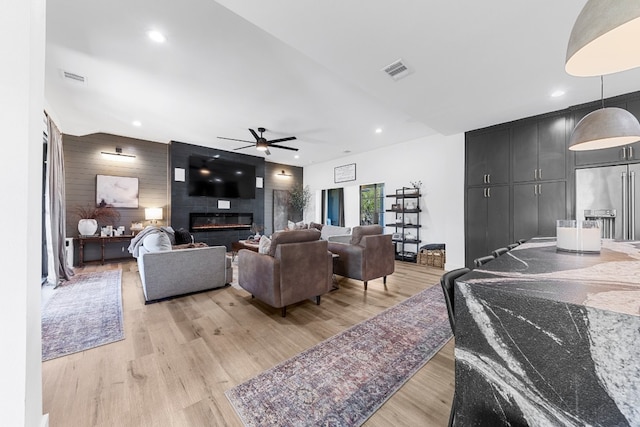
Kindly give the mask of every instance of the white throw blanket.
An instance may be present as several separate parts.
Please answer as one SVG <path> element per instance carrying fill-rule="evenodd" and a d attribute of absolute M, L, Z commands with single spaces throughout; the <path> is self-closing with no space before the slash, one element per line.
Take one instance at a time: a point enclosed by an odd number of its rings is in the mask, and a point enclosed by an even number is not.
<path fill-rule="evenodd" d="M 144 229 L 133 238 L 127 250 L 134 255 L 133 256 L 137 258 L 139 255 L 139 248 L 143 243 L 144 237 L 151 234 L 166 233 L 171 237 L 174 233 L 172 227 L 162 227 L 148 226 Z"/>

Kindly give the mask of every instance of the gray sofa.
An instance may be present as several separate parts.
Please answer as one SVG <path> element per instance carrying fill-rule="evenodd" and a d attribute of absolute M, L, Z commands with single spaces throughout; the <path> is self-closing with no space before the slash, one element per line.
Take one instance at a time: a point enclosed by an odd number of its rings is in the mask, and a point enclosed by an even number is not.
<path fill-rule="evenodd" d="M 233 272 L 231 264 L 231 258 L 226 256 L 226 248 L 222 246 L 200 247 L 166 251 L 152 252 L 141 246 L 137 260 L 146 304 L 177 296 L 222 287 L 233 281 Z"/>

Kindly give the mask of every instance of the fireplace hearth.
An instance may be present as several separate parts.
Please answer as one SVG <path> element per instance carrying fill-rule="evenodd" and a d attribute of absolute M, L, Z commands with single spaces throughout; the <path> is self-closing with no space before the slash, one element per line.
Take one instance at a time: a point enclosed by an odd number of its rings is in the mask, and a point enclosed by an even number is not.
<path fill-rule="evenodd" d="M 246 230 L 250 229 L 253 222 L 253 213 L 242 213 L 216 212 L 214 213 L 190 213 L 190 223 L 189 228 L 190 232 L 220 231 L 227 230 Z"/>

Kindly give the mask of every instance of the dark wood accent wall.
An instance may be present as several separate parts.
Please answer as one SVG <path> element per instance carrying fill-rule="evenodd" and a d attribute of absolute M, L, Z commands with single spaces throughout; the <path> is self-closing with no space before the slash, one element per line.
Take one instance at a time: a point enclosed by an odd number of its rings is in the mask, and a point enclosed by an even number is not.
<path fill-rule="evenodd" d="M 174 229 L 183 228 L 189 230 L 189 212 L 205 213 L 224 212 L 252 213 L 254 224 L 265 224 L 265 193 L 266 189 L 265 162 L 264 158 L 180 142 L 172 141 L 170 145 L 170 170 L 169 174 L 171 181 L 171 224 Z M 219 155 L 220 159 L 254 165 L 256 169 L 256 177 L 263 177 L 263 188 L 256 188 L 255 199 L 214 198 L 210 197 L 193 197 L 188 195 L 189 155 L 215 156 Z M 193 233 L 195 240 L 204 242 L 211 246 L 216 245 L 224 245 L 230 251 L 232 242 L 247 238 L 252 233 L 248 230 L 218 230 Z M 175 181 L 175 168 L 185 169 L 185 182 Z M 218 200 L 230 201 L 230 209 L 218 209 Z"/>
<path fill-rule="evenodd" d="M 278 230 L 273 230 L 273 198 L 274 190 L 290 190 L 299 184 L 303 185 L 303 168 L 280 164 L 266 162 L 266 169 L 265 204 L 265 214 L 266 222 L 264 225 L 264 234 L 269 235 Z M 290 220 L 297 221 L 303 220 L 299 213 L 291 216 Z M 292 176 L 283 176 L 279 175 L 283 170 Z"/>
<path fill-rule="evenodd" d="M 167 172 L 168 156 L 168 145 L 160 143 L 123 137 L 101 133 L 84 136 L 63 135 L 63 144 L 65 167 L 66 203 L 67 209 L 66 234 L 69 237 L 78 237 L 77 225 L 78 219 L 73 213 L 76 206 L 96 205 L 96 174 L 139 178 L 139 208 L 118 208 L 120 219 L 117 225 L 124 225 L 128 234 L 131 223 L 141 221 L 146 225 L 144 218 L 144 209 L 150 207 L 163 207 L 165 219 L 162 223 L 167 224 L 169 200 Z M 137 156 L 130 163 L 105 158 L 100 152 L 115 152 L 116 147 L 120 147 L 124 153 Z M 115 258 L 129 255 L 125 244 L 121 245 L 108 245 L 106 249 L 106 258 Z M 98 247 L 92 245 L 85 248 L 85 260 L 93 260 L 100 258 Z M 74 260 L 78 260 L 77 247 Z"/>

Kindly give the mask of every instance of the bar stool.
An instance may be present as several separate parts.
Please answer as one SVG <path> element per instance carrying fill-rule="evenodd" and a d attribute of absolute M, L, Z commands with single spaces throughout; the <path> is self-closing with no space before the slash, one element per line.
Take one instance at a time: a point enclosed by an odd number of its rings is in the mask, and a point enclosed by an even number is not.
<path fill-rule="evenodd" d="M 492 252 L 493 257 L 497 258 L 505 253 L 509 251 L 510 250 L 506 247 L 502 247 L 497 249 Z"/>
<path fill-rule="evenodd" d="M 487 255 L 489 256 L 485 256 L 477 258 L 474 261 L 474 265 L 476 268 L 481 266 L 496 258 L 492 255 Z"/>

